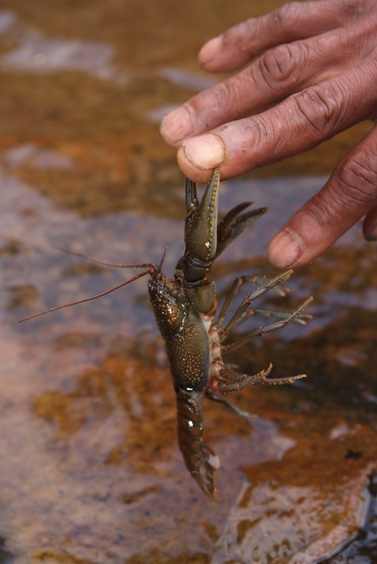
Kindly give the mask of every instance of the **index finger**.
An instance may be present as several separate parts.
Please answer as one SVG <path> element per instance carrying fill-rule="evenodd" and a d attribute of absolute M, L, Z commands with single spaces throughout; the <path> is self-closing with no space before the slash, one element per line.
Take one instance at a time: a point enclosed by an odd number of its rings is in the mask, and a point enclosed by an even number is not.
<path fill-rule="evenodd" d="M 190 138 L 184 141 L 178 152 L 179 165 L 185 175 L 196 182 L 207 182 L 213 169 L 219 168 L 223 179 L 235 177 L 258 166 L 264 166 L 304 151 L 315 146 L 324 140 L 370 116 L 375 109 L 377 78 L 374 67 L 377 61 L 377 50 L 370 57 L 364 59 L 356 66 L 349 69 L 342 74 L 309 87 L 291 96 L 276 106 L 258 115 L 243 119 L 218 127 L 210 133 Z"/>

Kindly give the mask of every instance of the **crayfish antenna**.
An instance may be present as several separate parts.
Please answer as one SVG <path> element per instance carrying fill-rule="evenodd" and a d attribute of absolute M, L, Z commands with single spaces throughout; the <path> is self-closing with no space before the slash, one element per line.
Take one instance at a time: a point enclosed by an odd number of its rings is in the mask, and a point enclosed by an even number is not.
<path fill-rule="evenodd" d="M 117 268 L 143 268 L 154 269 L 155 265 L 151 263 L 126 264 L 112 263 L 100 260 L 78 252 L 72 251 L 56 245 L 53 245 L 54 248 L 58 250 L 67 254 L 88 260 L 91 262 L 105 266 Z M 166 245 L 163 257 L 164 259 L 165 257 L 167 247 Z"/>
<path fill-rule="evenodd" d="M 166 245 L 165 248 L 162 259 L 158 267 L 152 263 L 124 264 L 106 262 L 86 255 L 78 252 L 73 251 L 54 245 L 52 246 L 60 251 L 70 255 L 85 259 L 97 264 L 117 268 L 146 268 L 147 270 L 136 275 L 129 280 L 121 283 L 112 288 L 93 296 L 51 308 L 17 321 L 20 323 L 30 320 L 61 309 L 72 306 L 91 301 L 109 294 L 134 281 L 148 274 L 151 274 L 156 271 L 160 272 L 166 255 L 167 247 Z"/>
<path fill-rule="evenodd" d="M 150 273 L 156 267 L 153 265 L 143 265 L 146 266 L 150 266 L 152 267 L 143 272 L 139 273 L 130 279 L 117 285 L 116 286 L 98 294 L 87 298 L 58 306 L 51 308 L 36 314 L 30 316 L 25 318 L 18 321 L 20 323 L 42 316 L 48 313 L 72 306 L 91 301 L 101 297 L 109 294 L 134 281 Z M 127 265 L 137 267 L 142 265 Z"/>
<path fill-rule="evenodd" d="M 160 262 L 157 268 L 155 269 L 159 272 L 161 272 L 162 268 L 166 255 L 168 247 L 168 245 L 165 245 L 164 251 Z"/>

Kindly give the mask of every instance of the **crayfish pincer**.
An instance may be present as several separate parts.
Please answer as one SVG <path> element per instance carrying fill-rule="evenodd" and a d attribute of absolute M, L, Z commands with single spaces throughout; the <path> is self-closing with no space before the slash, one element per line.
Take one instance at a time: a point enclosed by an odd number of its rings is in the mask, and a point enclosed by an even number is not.
<path fill-rule="evenodd" d="M 304 374 L 279 378 L 268 378 L 272 369 L 272 364 L 253 375 L 236 372 L 234 365 L 226 365 L 222 356 L 244 345 L 253 339 L 282 328 L 291 322 L 305 324 L 309 316 L 302 312 L 313 299 L 309 297 L 293 312 L 273 311 L 252 307 L 256 299 L 272 290 L 284 296 L 285 283 L 292 273 L 291 269 L 273 278 L 246 275 L 238 277 L 233 284 L 217 316 L 217 303 L 214 283 L 209 277 L 213 263 L 226 247 L 259 217 L 266 212 L 267 208 L 245 211 L 253 202 L 242 203 L 232 209 L 218 224 L 219 172 L 215 170 L 199 203 L 195 184 L 186 179 L 185 251 L 177 264 L 173 280 L 162 273 L 163 258 L 158 266 L 150 263 L 127 265 L 111 264 L 76 253 L 71 253 L 108 266 L 140 268 L 144 269 L 129 280 L 95 296 L 53 308 L 28 318 L 36 317 L 52 311 L 101 297 L 145 275 L 150 275 L 148 290 L 158 327 L 165 342 L 177 403 L 178 443 L 186 466 L 203 491 L 212 499 L 216 499 L 215 474 L 219 464 L 219 459 L 203 439 L 203 422 L 202 409 L 204 397 L 223 403 L 239 415 L 247 417 L 249 415 L 226 400 L 224 395 L 241 390 L 247 385 L 264 384 L 276 385 L 290 383 L 306 376 Z M 237 341 L 229 342 L 230 333 L 253 315 L 273 317 L 275 321 L 251 331 Z M 240 289 L 245 283 L 254 289 L 241 301 L 228 322 L 224 323 L 232 304 Z"/>

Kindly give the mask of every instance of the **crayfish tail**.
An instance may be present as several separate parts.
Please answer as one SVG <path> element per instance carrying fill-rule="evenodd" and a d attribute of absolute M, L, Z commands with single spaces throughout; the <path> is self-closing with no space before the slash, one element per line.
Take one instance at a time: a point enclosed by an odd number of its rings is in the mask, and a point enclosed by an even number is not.
<path fill-rule="evenodd" d="M 217 501 L 217 495 L 215 481 L 216 470 L 220 467 L 219 459 L 209 446 L 203 442 L 202 408 L 204 392 L 192 392 L 180 389 L 176 392 L 177 406 L 177 420 L 178 444 L 187 468 L 205 494 L 215 501 Z"/>

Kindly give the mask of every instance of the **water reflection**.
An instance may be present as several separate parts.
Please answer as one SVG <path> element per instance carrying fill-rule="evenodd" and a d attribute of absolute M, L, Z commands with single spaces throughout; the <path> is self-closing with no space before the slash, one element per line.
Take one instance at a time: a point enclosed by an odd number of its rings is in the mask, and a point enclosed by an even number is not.
<path fill-rule="evenodd" d="M 27 143 L 13 148 L 3 154 L 2 159 L 5 165 L 14 168 L 22 166 L 29 166 L 44 169 L 57 169 L 68 170 L 74 167 L 74 161 L 67 156 L 60 154 L 56 151 L 46 150 L 39 147 L 31 143 Z"/>
<path fill-rule="evenodd" d="M 113 72 L 109 64 L 113 56 L 113 50 L 111 46 L 98 43 L 85 43 L 81 41 L 71 41 L 55 39 L 46 39 L 40 36 L 36 33 L 31 33 L 23 36 L 23 41 L 21 46 L 3 56 L 1 60 L 1 65 L 4 70 L 39 72 L 54 72 L 64 70 L 75 71 L 73 70 L 85 71 L 99 78 L 110 78 Z"/>
<path fill-rule="evenodd" d="M 13 12 L 3 10 L 5 11 L 0 11 L 0 33 L 3 33 L 12 27 L 16 20 L 16 16 Z"/>
<path fill-rule="evenodd" d="M 173 83 L 186 88 L 194 90 L 203 90 L 211 86 L 217 82 L 216 80 L 204 74 L 200 74 L 196 72 L 192 72 L 184 70 L 177 68 L 171 68 L 167 67 L 159 70 L 159 74 L 163 77 L 168 79 Z"/>
<path fill-rule="evenodd" d="M 0 33 L 14 31 L 15 42 L 19 44 L 0 58 L 0 67 L 7 71 L 20 71 L 37 73 L 41 72 L 76 71 L 84 71 L 98 78 L 114 80 L 115 76 L 118 82 L 121 78 L 110 65 L 114 55 L 114 47 L 98 42 L 87 42 L 79 40 L 71 40 L 45 37 L 35 29 L 22 26 L 17 20 L 16 13 L 3 11 L 0 15 Z"/>

